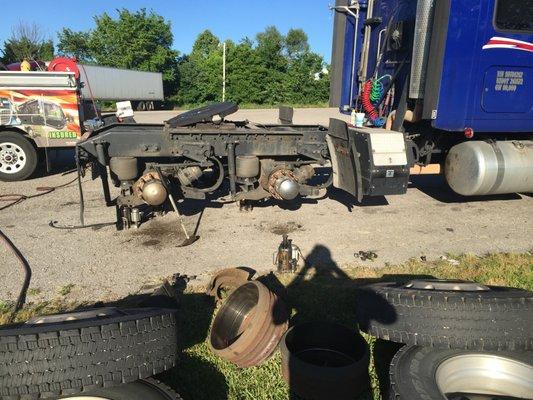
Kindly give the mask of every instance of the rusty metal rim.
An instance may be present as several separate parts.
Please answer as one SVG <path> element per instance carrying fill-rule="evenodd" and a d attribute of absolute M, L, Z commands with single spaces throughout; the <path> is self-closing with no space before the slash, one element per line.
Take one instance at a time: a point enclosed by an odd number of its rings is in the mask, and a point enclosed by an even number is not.
<path fill-rule="evenodd" d="M 241 367 L 247 367 L 257 365 L 263 362 L 273 353 L 287 327 L 286 314 L 282 316 L 286 320 L 277 324 L 274 320 L 275 310 L 284 309 L 283 305 L 276 295 L 260 282 L 250 280 L 231 293 L 215 317 L 211 331 L 209 345 L 213 352 L 223 358 Z M 223 323 L 222 319 L 229 316 L 230 310 L 245 290 L 249 290 L 253 285 L 257 291 L 257 303 L 248 313 L 254 310 L 254 314 L 250 320 L 248 327 L 237 337 L 229 339 L 233 341 L 221 349 L 214 345 L 215 336 Z"/>
<path fill-rule="evenodd" d="M 248 352 L 248 354 L 239 361 L 239 365 L 243 367 L 254 366 L 266 361 L 274 352 L 278 345 L 283 335 L 288 328 L 288 320 L 281 324 L 275 324 L 269 317 L 264 323 L 261 328 L 260 332 L 264 332 L 259 339 L 258 337 L 256 344 L 252 350 Z M 274 314 L 274 309 L 277 305 L 276 303 L 280 301 L 273 293 L 270 293 L 269 316 Z"/>
<path fill-rule="evenodd" d="M 248 329 L 241 333 L 238 338 L 224 348 L 218 349 L 213 346 L 213 340 L 210 340 L 210 344 L 213 350 L 222 357 L 230 360 L 235 359 L 239 359 L 242 354 L 246 355 L 250 347 L 253 347 L 264 323 L 264 320 L 268 313 L 270 302 L 268 301 L 269 293 L 268 289 L 262 284 L 256 281 L 251 281 L 242 285 L 233 292 L 226 300 L 218 312 L 213 323 L 211 334 L 211 339 L 217 327 L 217 323 L 222 323 L 222 319 L 226 311 L 232 307 L 238 300 L 236 300 L 240 294 L 250 286 L 255 286 L 257 290 L 258 296 L 257 302 L 254 308 L 254 318 L 249 321 Z M 252 312 L 251 309 L 248 313 Z"/>
<path fill-rule="evenodd" d="M 206 294 L 215 297 L 216 301 L 222 301 L 220 290 L 223 288 L 227 289 L 231 291 L 235 289 L 253 278 L 254 274 L 257 272 L 252 269 L 247 267 L 238 267 L 236 268 L 227 268 L 220 271 L 212 277 L 207 287 Z"/>

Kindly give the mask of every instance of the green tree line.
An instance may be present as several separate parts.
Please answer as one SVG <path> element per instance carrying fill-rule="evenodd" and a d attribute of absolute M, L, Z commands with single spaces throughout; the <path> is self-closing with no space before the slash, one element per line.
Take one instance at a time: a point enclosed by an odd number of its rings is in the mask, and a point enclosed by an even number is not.
<path fill-rule="evenodd" d="M 223 60 L 223 42 L 208 30 L 200 33 L 194 43 L 190 54 L 181 54 L 172 48 L 173 38 L 171 23 L 152 11 L 141 9 L 137 11 L 121 9 L 116 19 L 105 13 L 94 17 L 94 28 L 87 31 L 74 31 L 65 27 L 58 34 L 57 55 L 76 57 L 81 62 L 113 67 L 147 71 L 162 72 L 166 97 L 171 101 L 180 105 L 195 105 L 222 100 Z M 306 33 L 300 29 L 290 29 L 285 36 L 275 27 L 271 26 L 256 35 L 254 39 L 244 38 L 237 43 L 226 39 L 226 99 L 243 104 L 272 105 L 281 104 L 315 104 L 327 102 L 329 93 L 329 78 L 323 57 L 311 51 Z M 32 38 L 20 32 L 4 42 L 2 62 L 6 64 L 18 61 L 22 58 L 49 60 L 55 51 L 51 40 L 43 40 L 33 30 Z"/>

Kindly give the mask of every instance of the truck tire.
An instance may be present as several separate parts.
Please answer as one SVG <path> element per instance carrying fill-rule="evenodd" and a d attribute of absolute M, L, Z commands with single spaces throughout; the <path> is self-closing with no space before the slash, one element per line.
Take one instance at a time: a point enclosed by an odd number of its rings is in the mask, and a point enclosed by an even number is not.
<path fill-rule="evenodd" d="M 414 280 L 405 285 L 388 282 L 369 285 L 362 288 L 358 297 L 358 317 L 361 329 L 379 338 L 401 343 L 441 348 L 449 348 L 477 350 L 501 350 L 516 351 L 533 349 L 533 292 L 512 288 L 481 285 L 469 282 L 430 280 Z"/>
<path fill-rule="evenodd" d="M 35 171 L 38 163 L 38 156 L 37 151 L 33 144 L 24 136 L 20 133 L 11 131 L 0 132 L 0 181 L 18 181 L 26 179 L 32 175 Z"/>
<path fill-rule="evenodd" d="M 142 101 L 139 101 L 137 105 L 137 111 L 146 111 L 147 108 L 146 103 L 147 102 Z"/>
<path fill-rule="evenodd" d="M 390 366 L 390 385 L 389 400 L 432 400 L 465 399 L 475 398 L 492 399 L 533 399 L 533 352 L 529 351 L 520 353 L 453 350 L 440 350 L 415 346 L 405 346 L 395 354 Z"/>
<path fill-rule="evenodd" d="M 91 400 L 95 399 L 102 400 L 182 400 L 182 398 L 172 389 L 166 385 L 152 378 L 142 379 L 135 382 L 111 388 L 103 389 L 99 389 L 86 394 L 61 397 L 61 399 L 78 400 Z"/>
<path fill-rule="evenodd" d="M 0 398 L 13 400 L 20 399 L 42 399 L 82 393 L 115 386 L 146 378 L 169 369 L 175 365 L 177 349 L 176 319 L 172 310 L 156 308 L 134 309 L 103 308 L 79 312 L 34 318 L 23 324 L 0 327 Z"/>

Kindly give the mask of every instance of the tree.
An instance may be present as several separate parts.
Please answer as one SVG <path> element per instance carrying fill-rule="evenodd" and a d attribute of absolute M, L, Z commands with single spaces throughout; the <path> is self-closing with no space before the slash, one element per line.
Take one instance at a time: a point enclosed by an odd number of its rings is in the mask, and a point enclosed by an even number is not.
<path fill-rule="evenodd" d="M 193 45 L 192 51 L 191 55 L 192 55 L 204 58 L 208 58 L 211 54 L 217 50 L 220 44 L 220 40 L 209 30 L 205 30 L 199 34 Z"/>
<path fill-rule="evenodd" d="M 316 104 L 326 102 L 329 96 L 329 76 L 322 73 L 324 66 L 323 58 L 317 54 L 309 52 L 305 52 L 292 60 L 284 79 L 284 101 L 290 104 Z"/>
<path fill-rule="evenodd" d="M 22 61 L 24 59 L 50 61 L 54 56 L 54 48 L 53 43 L 50 39 L 46 39 L 40 27 L 35 23 L 27 23 L 21 22 L 13 28 L 11 37 L 4 42 L 2 62 L 6 64 Z"/>
<path fill-rule="evenodd" d="M 262 91 L 261 61 L 253 47 L 253 43 L 249 38 L 245 38 L 238 44 L 233 43 L 227 47 L 227 99 L 239 103 L 263 104 L 265 100 Z"/>
<path fill-rule="evenodd" d="M 181 60 L 179 67 L 180 79 L 180 88 L 178 98 L 181 103 L 186 104 L 200 104 L 208 102 L 220 101 L 222 97 L 222 50 L 220 45 L 220 41 L 210 30 L 204 30 L 195 40 L 191 54 Z"/>
<path fill-rule="evenodd" d="M 310 47 L 308 43 L 308 37 L 306 33 L 301 29 L 290 29 L 287 34 L 285 40 L 285 44 L 288 57 L 292 59 L 308 52 L 309 52 Z"/>
<path fill-rule="evenodd" d="M 284 55 L 284 45 L 285 39 L 275 26 L 268 26 L 264 32 L 257 33 L 256 37 L 257 45 L 255 50 L 259 59 L 259 64 L 258 79 L 260 79 L 261 89 L 261 94 L 264 104 L 278 104 L 283 101 L 283 77 L 286 72 L 288 61 Z"/>
<path fill-rule="evenodd" d="M 177 88 L 179 76 L 177 71 L 178 53 L 172 49 L 173 37 L 171 30 L 171 24 L 161 16 L 153 12 L 147 12 L 144 8 L 134 12 L 124 9 L 118 10 L 118 18 L 114 19 L 107 13 L 94 17 L 95 29 L 85 32 L 74 32 L 68 29 L 63 29 L 59 34 L 59 48 L 62 54 L 72 56 L 101 65 L 113 67 L 158 72 L 162 72 L 166 93 L 173 93 Z"/>
<path fill-rule="evenodd" d="M 58 46 L 58 50 L 61 54 L 76 58 L 81 61 L 91 61 L 92 58 L 89 43 L 89 34 L 86 32 L 75 32 L 65 27 L 58 35 L 59 42 Z"/>
<path fill-rule="evenodd" d="M 244 38 L 237 44 L 231 41 L 226 41 L 227 52 L 226 73 L 226 99 L 239 103 L 275 105 L 282 104 L 313 104 L 326 102 L 329 95 L 329 78 L 321 73 L 324 63 L 321 56 L 310 51 L 307 36 L 301 29 L 291 29 L 285 37 L 272 25 L 256 35 L 256 42 L 248 38 Z M 180 81 L 178 100 L 181 104 L 193 105 L 222 100 L 222 52 L 220 40 L 211 31 L 207 30 L 200 33 L 194 43 L 191 54 L 182 58 L 179 63 Z"/>

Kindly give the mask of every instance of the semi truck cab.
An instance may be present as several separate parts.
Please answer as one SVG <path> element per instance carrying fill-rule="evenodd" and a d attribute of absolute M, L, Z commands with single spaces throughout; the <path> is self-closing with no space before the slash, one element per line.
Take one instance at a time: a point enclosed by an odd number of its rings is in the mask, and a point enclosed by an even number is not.
<path fill-rule="evenodd" d="M 391 0 L 336 0 L 332 63 L 331 105 L 346 113 L 365 112 L 367 127 L 377 130 L 384 128 L 403 133 L 409 143 L 411 164 L 423 166 L 439 164 L 451 189 L 462 195 L 484 195 L 533 191 L 533 12 L 533 2 L 529 0 L 423 0 L 413 1 Z"/>

